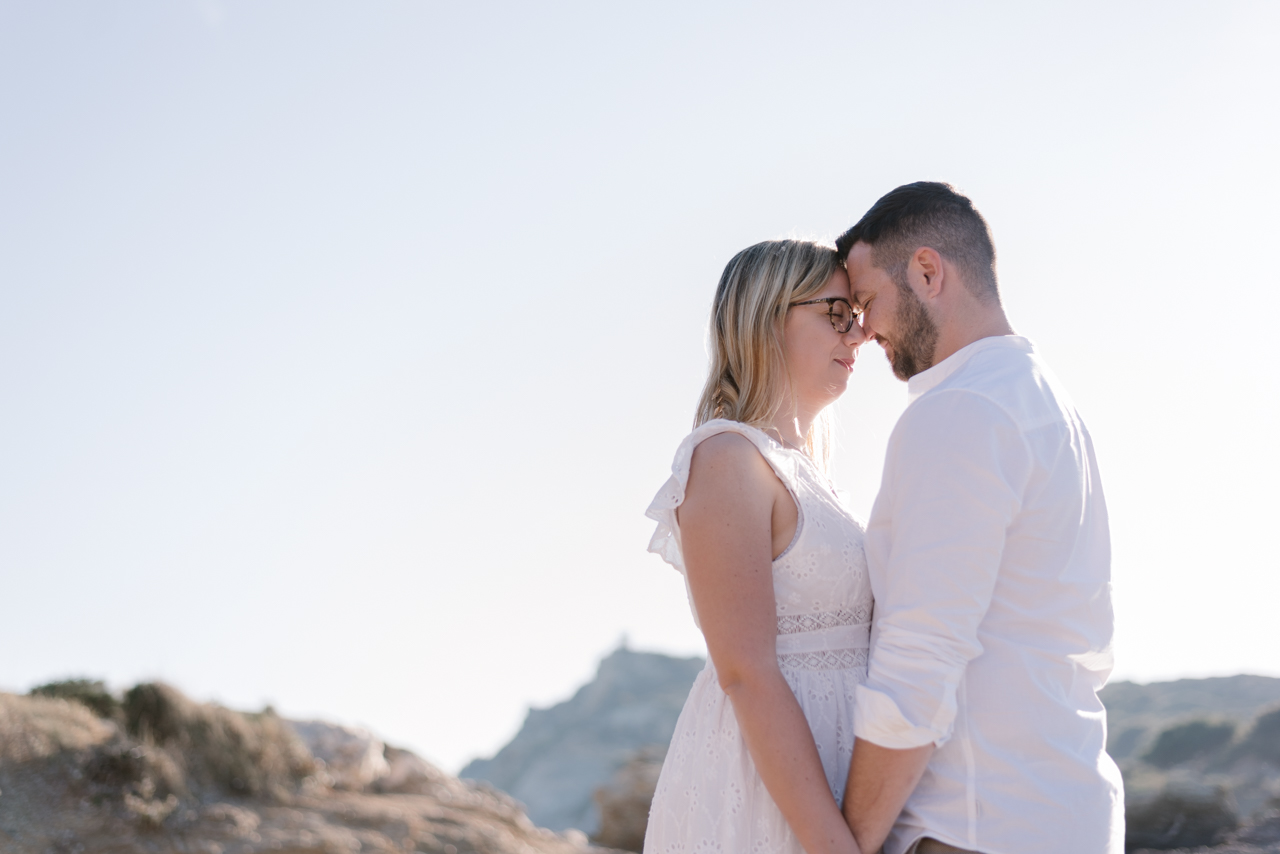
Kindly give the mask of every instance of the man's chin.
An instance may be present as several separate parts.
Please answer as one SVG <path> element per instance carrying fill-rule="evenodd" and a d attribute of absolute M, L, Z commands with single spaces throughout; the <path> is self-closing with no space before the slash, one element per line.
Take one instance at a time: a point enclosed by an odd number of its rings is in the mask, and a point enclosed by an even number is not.
<path fill-rule="evenodd" d="M 880 344 L 888 362 L 889 362 L 893 375 L 900 380 L 905 381 L 909 380 L 911 374 L 907 373 L 910 365 L 904 364 L 904 361 L 910 361 L 901 359 L 897 351 L 889 344 L 881 340 Z"/>
<path fill-rule="evenodd" d="M 908 381 L 914 376 L 928 369 L 930 365 L 921 363 L 921 361 L 906 355 L 900 355 L 896 353 L 888 354 L 892 372 L 894 376 L 903 381 Z"/>

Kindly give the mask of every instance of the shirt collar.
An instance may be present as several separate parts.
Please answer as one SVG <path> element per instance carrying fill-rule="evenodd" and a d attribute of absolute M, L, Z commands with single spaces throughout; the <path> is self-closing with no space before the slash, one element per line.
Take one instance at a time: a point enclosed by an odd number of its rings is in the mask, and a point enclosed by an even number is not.
<path fill-rule="evenodd" d="M 992 349 L 1012 349 L 1022 352 L 1035 352 L 1031 341 L 1022 336 L 1010 335 L 999 335 L 979 339 L 964 347 L 934 366 L 908 379 L 908 403 L 913 402 L 921 396 L 936 387 L 966 364 L 969 359 L 976 353 Z"/>

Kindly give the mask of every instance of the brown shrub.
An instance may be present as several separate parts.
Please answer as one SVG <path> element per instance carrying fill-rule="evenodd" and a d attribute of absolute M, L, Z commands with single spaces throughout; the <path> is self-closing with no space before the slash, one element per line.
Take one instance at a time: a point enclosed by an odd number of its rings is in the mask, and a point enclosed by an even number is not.
<path fill-rule="evenodd" d="M 83 764 L 84 777 L 90 782 L 110 792 L 132 789 L 148 793 L 158 793 L 161 798 L 173 794 L 186 795 L 186 787 L 182 769 L 169 753 L 154 746 L 138 744 L 122 738 L 96 747 Z"/>
<path fill-rule="evenodd" d="M 1237 755 L 1250 756 L 1269 762 L 1274 765 L 1280 765 L 1280 708 L 1274 708 L 1258 715 L 1245 737 L 1238 746 Z"/>
<path fill-rule="evenodd" d="M 282 795 L 316 772 L 317 766 L 311 754 L 286 723 L 269 710 L 258 714 L 241 714 L 213 704 L 197 704 L 170 686 L 160 683 L 143 683 L 129 690 L 124 697 L 125 722 L 130 734 L 145 744 L 153 744 L 180 758 L 189 777 L 198 785 L 215 786 L 234 795 Z"/>
<path fill-rule="evenodd" d="M 1152 746 L 1142 758 L 1147 762 L 1159 768 L 1166 769 L 1216 751 L 1228 744 L 1235 734 L 1235 724 L 1227 721 L 1194 720 L 1167 728 L 1160 732 Z"/>
<path fill-rule="evenodd" d="M 1239 824 L 1229 793 L 1221 788 L 1182 791 L 1169 788 L 1147 803 L 1129 806 L 1126 810 L 1126 850 L 1141 848 L 1164 850 L 1187 848 L 1216 844 Z"/>
<path fill-rule="evenodd" d="M 32 689 L 30 695 L 72 700 L 83 704 L 101 718 L 116 718 L 120 711 L 120 701 L 109 691 L 101 680 L 79 679 L 71 679 L 47 683 Z"/>

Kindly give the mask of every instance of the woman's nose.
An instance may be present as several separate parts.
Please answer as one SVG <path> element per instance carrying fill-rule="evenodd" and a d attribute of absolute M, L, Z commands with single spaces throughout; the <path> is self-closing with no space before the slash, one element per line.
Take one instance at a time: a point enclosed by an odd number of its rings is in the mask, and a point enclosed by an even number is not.
<path fill-rule="evenodd" d="M 862 325 L 862 318 L 858 318 L 844 335 L 845 342 L 853 346 L 859 345 L 868 341 L 868 336 Z"/>

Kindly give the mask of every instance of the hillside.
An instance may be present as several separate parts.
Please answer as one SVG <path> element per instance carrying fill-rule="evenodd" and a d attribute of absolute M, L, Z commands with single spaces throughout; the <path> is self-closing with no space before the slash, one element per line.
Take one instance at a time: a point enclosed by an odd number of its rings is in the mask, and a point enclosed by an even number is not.
<path fill-rule="evenodd" d="M 1220 717 L 1240 721 L 1249 720 L 1266 708 L 1280 704 L 1280 679 L 1250 675 L 1233 676 L 1140 684 L 1125 681 L 1108 684 L 1100 694 L 1108 713 L 1108 752 L 1119 762 L 1145 752 L 1160 731 L 1171 723 L 1199 717 Z"/>
<path fill-rule="evenodd" d="M 604 658 L 594 679 L 560 705 L 531 710 L 519 734 L 493 758 L 472 762 L 462 774 L 477 780 L 452 778 L 410 752 L 387 746 L 369 733 L 317 721 L 287 721 L 271 712 L 245 713 L 194 702 L 165 684 L 139 684 L 118 698 L 91 681 L 55 683 L 23 696 L 0 694 L 0 850 L 8 854 L 179 854 L 256 854 L 270 850 L 306 854 L 409 850 L 442 854 L 582 854 L 591 850 L 587 836 L 620 849 L 639 850 L 656 775 L 681 706 L 702 661 L 623 649 Z M 1280 854 L 1280 679 L 1238 676 L 1140 685 L 1118 682 L 1102 692 L 1112 726 L 1111 748 L 1126 777 L 1129 850 L 1192 850 L 1206 854 Z"/>
<path fill-rule="evenodd" d="M 560 834 L 536 827 L 511 798 L 491 788 L 454 779 L 408 751 L 387 747 L 369 734 L 321 722 L 289 723 L 269 710 L 251 715 L 191 701 L 167 685 L 147 684 L 130 689 L 121 702 L 93 683 L 57 683 L 35 697 L 0 694 L 0 850 L 8 854 L 255 854 L 333 854 L 418 851 L 445 854 L 579 854 L 594 850 L 581 833 Z"/>

